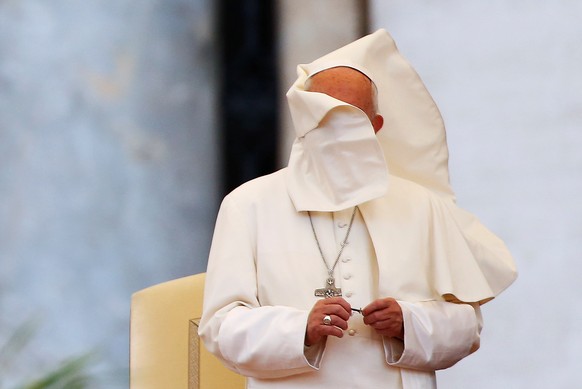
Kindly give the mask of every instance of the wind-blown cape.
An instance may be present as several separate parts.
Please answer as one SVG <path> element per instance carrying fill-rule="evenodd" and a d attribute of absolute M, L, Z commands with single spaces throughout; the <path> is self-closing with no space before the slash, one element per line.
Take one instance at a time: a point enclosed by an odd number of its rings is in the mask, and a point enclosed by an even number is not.
<path fill-rule="evenodd" d="M 287 93 L 290 110 L 297 136 L 291 155 L 287 183 L 290 196 L 297 211 L 309 210 L 333 210 L 334 203 L 322 209 L 321 193 L 315 193 L 323 186 L 317 181 L 305 184 L 305 180 L 316 179 L 321 175 L 316 171 L 305 174 L 305 163 L 300 163 L 308 153 L 302 140 L 319 126 L 328 113 L 315 92 L 305 92 L 305 82 L 311 76 L 325 69 L 340 66 L 352 67 L 368 76 L 376 85 L 378 92 L 378 111 L 384 118 L 384 127 L 376 135 L 390 174 L 419 185 L 427 190 L 431 201 L 430 211 L 431 246 L 426 249 L 430 251 L 431 263 L 425 270 L 431 273 L 429 285 L 437 290 L 443 298 L 452 301 L 477 302 L 483 303 L 495 297 L 515 280 L 517 274 L 513 260 L 504 243 L 481 224 L 477 218 L 455 205 L 455 196 L 450 184 L 448 165 L 448 151 L 444 122 L 436 105 L 419 76 L 399 52 L 393 40 L 385 30 L 379 30 L 309 63 L 297 66 L 298 78 Z M 393 209 L 387 202 L 392 201 L 385 195 L 390 189 L 390 181 L 385 192 L 377 187 L 362 195 L 359 191 L 353 202 L 343 201 L 340 207 L 359 205 L 365 218 L 372 240 L 381 241 L 383 234 L 400 232 L 389 230 L 387 218 L 391 216 L 382 209 Z M 377 253 L 379 260 L 388 256 L 393 258 L 392 252 Z M 418 276 L 411 274 L 411 280 Z"/>

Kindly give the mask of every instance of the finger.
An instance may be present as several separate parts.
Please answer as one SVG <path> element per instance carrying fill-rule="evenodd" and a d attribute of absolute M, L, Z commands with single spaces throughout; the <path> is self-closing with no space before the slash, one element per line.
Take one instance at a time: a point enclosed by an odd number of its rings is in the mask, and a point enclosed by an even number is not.
<path fill-rule="evenodd" d="M 391 320 L 402 321 L 402 312 L 400 307 L 396 302 L 387 308 L 380 310 L 375 311 L 369 314 L 364 316 L 364 323 L 370 325 L 371 325 L 380 321 Z"/>
<path fill-rule="evenodd" d="M 386 308 L 382 308 L 384 309 L 380 309 L 372 311 L 367 311 L 367 314 L 364 315 L 364 323 L 370 325 L 375 323 L 380 320 L 386 320 L 390 311 Z"/>
<path fill-rule="evenodd" d="M 334 336 L 339 338 L 343 337 L 343 330 L 335 325 L 324 325 L 321 321 L 317 322 L 313 322 L 313 321 L 308 323 L 306 331 L 305 344 L 309 346 L 315 344 L 319 342 L 324 338 L 328 336 Z"/>
<path fill-rule="evenodd" d="M 399 322 L 398 324 L 397 320 L 388 319 L 386 320 L 379 320 L 369 325 L 373 328 L 377 330 L 384 330 L 394 328 L 398 328 L 399 326 Z"/>
<path fill-rule="evenodd" d="M 326 324 L 324 318 L 325 320 L 325 315 L 322 321 L 323 325 L 339 327 L 340 329 L 345 330 L 349 327 L 346 320 L 336 315 L 329 315 L 331 319 L 331 320 L 330 324 Z"/>
<path fill-rule="evenodd" d="M 346 311 L 344 307 L 340 305 L 335 304 L 333 305 L 327 305 L 323 312 L 326 314 L 333 315 L 334 315 L 344 320 L 348 320 L 351 315 L 351 310 L 347 311 Z"/>
<path fill-rule="evenodd" d="M 322 336 L 334 336 L 340 338 L 342 338 L 344 333 L 341 329 L 335 326 L 322 326 L 323 328 L 321 331 Z"/>
<path fill-rule="evenodd" d="M 380 312 L 376 311 L 372 313 L 364 316 L 364 324 L 370 325 L 374 325 L 376 323 L 381 320 L 386 320 L 386 318 L 382 317 L 379 316 L 379 313 Z"/>
<path fill-rule="evenodd" d="M 379 334 L 383 336 L 403 338 L 403 330 L 402 323 L 395 320 L 393 321 L 381 321 L 376 323 L 371 327 Z"/>
<path fill-rule="evenodd" d="M 383 299 L 379 299 L 375 300 L 362 309 L 362 313 L 366 316 L 376 311 L 385 309 L 390 307 L 391 304 L 395 302 L 395 300 L 391 298 L 385 298 Z"/>
<path fill-rule="evenodd" d="M 351 314 L 351 306 L 344 299 L 340 298 L 328 298 L 330 299 L 319 300 L 315 303 L 312 312 L 316 314 L 333 314 L 338 316 L 345 320 L 349 318 Z"/>
<path fill-rule="evenodd" d="M 347 322 L 337 317 L 338 316 L 329 315 L 331 319 L 330 325 L 324 322 L 324 318 L 322 318 L 318 325 L 314 326 L 313 329 L 319 336 L 326 336 L 330 335 L 339 337 L 343 336 L 343 329 L 347 329 Z"/>
<path fill-rule="evenodd" d="M 400 317 L 397 311 L 390 307 L 384 309 L 375 311 L 368 315 L 364 316 L 364 323 L 369 324 L 374 323 L 380 321 L 389 320 L 395 318 Z"/>
<path fill-rule="evenodd" d="M 326 299 L 319 301 L 323 301 L 325 305 L 337 305 L 342 307 L 347 313 L 351 313 L 351 306 L 344 298 L 340 297 L 336 297 L 332 298 Z"/>

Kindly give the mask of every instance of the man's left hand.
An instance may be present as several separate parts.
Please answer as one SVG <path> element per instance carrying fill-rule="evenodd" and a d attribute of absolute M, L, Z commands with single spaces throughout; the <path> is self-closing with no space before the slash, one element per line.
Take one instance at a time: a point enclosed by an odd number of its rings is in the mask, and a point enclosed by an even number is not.
<path fill-rule="evenodd" d="M 378 334 L 382 336 L 398 338 L 402 340 L 404 337 L 404 330 L 402 309 L 396 300 L 392 298 L 385 298 L 381 299 L 377 299 L 365 307 L 362 311 L 364 318 L 364 323 L 375 329 Z"/>

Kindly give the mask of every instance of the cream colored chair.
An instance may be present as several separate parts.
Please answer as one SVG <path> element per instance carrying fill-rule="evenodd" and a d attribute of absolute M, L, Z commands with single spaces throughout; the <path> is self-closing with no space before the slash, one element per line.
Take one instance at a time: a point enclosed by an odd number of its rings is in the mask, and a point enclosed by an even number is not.
<path fill-rule="evenodd" d="M 245 378 L 228 370 L 217 359 L 206 350 L 199 339 L 197 331 L 202 309 L 202 302 L 205 274 L 203 273 L 170 281 L 144 289 L 133 294 L 131 304 L 130 347 L 130 389 L 240 389 L 246 386 Z"/>

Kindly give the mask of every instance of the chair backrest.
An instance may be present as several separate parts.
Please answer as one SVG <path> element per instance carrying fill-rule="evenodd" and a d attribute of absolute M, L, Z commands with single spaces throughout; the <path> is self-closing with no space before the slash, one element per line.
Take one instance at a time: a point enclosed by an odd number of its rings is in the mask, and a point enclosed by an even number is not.
<path fill-rule="evenodd" d="M 198 336 L 198 324 L 201 316 L 205 274 L 203 273 L 162 283 L 139 291 L 133 294 L 131 304 L 130 343 L 130 389 L 245 389 L 245 378 L 225 368 L 220 361 L 207 351 Z"/>

